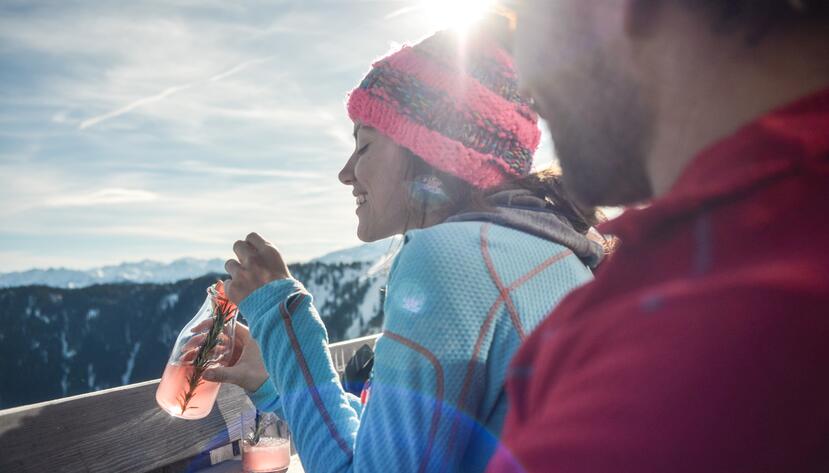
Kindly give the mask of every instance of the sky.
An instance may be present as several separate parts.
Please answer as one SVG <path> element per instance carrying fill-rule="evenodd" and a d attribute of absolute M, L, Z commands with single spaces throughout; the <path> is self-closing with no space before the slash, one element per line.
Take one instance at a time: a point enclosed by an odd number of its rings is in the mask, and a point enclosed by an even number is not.
<path fill-rule="evenodd" d="M 360 82 L 373 60 L 455 22 L 445 15 L 453 0 L 288 0 L 276 1 L 192 0 L 144 0 L 132 2 L 1 0 L 0 5 L 0 173 L 4 185 L 0 186 L 0 272 L 52 267 L 85 268 L 146 259 L 169 261 L 183 257 L 230 258 L 234 241 L 255 230 L 276 244 L 291 263 L 357 244 L 355 206 L 349 188 L 337 182 L 337 172 L 353 150 L 352 125 L 345 112 L 345 94 Z M 538 166 L 549 163 L 553 152 L 546 134 L 536 159 Z"/>

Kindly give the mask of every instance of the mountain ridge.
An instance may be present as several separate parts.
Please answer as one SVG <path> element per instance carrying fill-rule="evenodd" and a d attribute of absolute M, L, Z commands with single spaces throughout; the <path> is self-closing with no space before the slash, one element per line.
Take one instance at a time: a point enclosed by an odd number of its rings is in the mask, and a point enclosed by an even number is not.
<path fill-rule="evenodd" d="M 0 384 L 0 409 L 38 402 L 158 378 L 162 372 L 179 330 L 191 319 L 206 297 L 206 288 L 216 280 L 228 276 L 223 271 L 169 283 L 111 283 L 71 289 L 37 285 L 0 288 L 0 379 L 8 381 Z M 292 275 L 306 286 L 325 325 L 331 343 L 379 332 L 383 319 L 381 291 L 387 281 L 384 274 L 368 274 L 372 262 L 330 263 L 314 261 L 289 265 Z"/>
<path fill-rule="evenodd" d="M 129 283 L 171 283 L 187 279 L 195 278 L 212 273 L 224 273 L 224 260 L 218 258 L 206 259 L 183 257 L 167 263 L 148 259 L 86 269 L 74 269 L 62 267 L 41 269 L 35 268 L 23 271 L 0 273 L 0 288 L 5 288 L 40 285 L 56 288 L 73 289 L 89 287 L 96 284 Z M 375 262 L 387 252 L 390 244 L 386 239 L 381 241 L 370 243 L 335 251 L 310 260 L 309 263 L 317 262 L 330 264 L 360 262 Z"/>

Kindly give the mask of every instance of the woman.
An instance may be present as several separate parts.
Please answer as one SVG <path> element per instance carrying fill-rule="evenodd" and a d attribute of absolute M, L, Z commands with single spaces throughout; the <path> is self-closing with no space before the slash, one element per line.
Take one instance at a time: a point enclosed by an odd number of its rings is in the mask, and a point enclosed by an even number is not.
<path fill-rule="evenodd" d="M 482 471 L 493 451 L 505 416 L 504 382 L 507 365 L 523 338 L 543 319 L 566 293 L 589 279 L 603 253 L 601 245 L 585 237 L 593 222 L 567 201 L 553 173 L 530 175 L 531 160 L 540 138 L 536 116 L 518 94 L 511 58 L 499 42 L 481 32 L 462 40 L 450 32 L 440 32 L 413 47 L 407 47 L 377 62 L 348 100 L 348 113 L 354 123 L 355 151 L 338 175 L 340 180 L 353 188 L 359 221 L 358 237 L 369 242 L 403 233 L 405 242 L 389 272 L 383 335 L 376 344 L 374 372 L 365 404 L 342 389 L 328 353 L 326 331 L 304 287 L 291 276 L 278 251 L 255 233 L 233 245 L 239 260 L 228 260 L 228 293 L 250 323 L 250 333 L 241 330 L 242 359 L 233 367 L 214 369 L 207 377 L 233 382 L 248 390 L 259 409 L 276 410 L 288 421 L 305 469 L 312 472 L 369 471 Z"/>

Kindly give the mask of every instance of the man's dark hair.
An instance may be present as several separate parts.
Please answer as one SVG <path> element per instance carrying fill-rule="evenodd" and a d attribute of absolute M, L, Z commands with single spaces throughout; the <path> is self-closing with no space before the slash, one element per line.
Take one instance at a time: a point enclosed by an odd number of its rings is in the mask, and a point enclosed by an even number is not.
<path fill-rule="evenodd" d="M 713 16 L 715 29 L 722 31 L 730 31 L 736 28 L 744 30 L 754 39 L 758 39 L 770 31 L 775 29 L 802 25 L 809 23 L 825 25 L 829 28 L 829 0 L 679 0 L 689 6 L 705 10 Z"/>

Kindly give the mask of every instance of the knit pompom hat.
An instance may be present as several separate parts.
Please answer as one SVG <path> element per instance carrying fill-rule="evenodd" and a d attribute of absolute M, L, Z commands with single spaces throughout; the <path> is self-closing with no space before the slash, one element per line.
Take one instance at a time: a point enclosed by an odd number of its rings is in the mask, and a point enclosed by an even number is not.
<path fill-rule="evenodd" d="M 458 177 L 478 188 L 485 189 L 499 185 L 511 177 L 521 177 L 529 174 L 533 155 L 541 139 L 536 116 L 525 99 L 519 96 L 517 79 L 511 55 L 494 39 L 482 33 L 464 38 L 452 31 L 441 31 L 413 46 L 407 46 L 376 62 L 358 87 L 349 94 L 347 109 L 352 121 L 373 128 L 409 150 L 435 168 Z"/>

